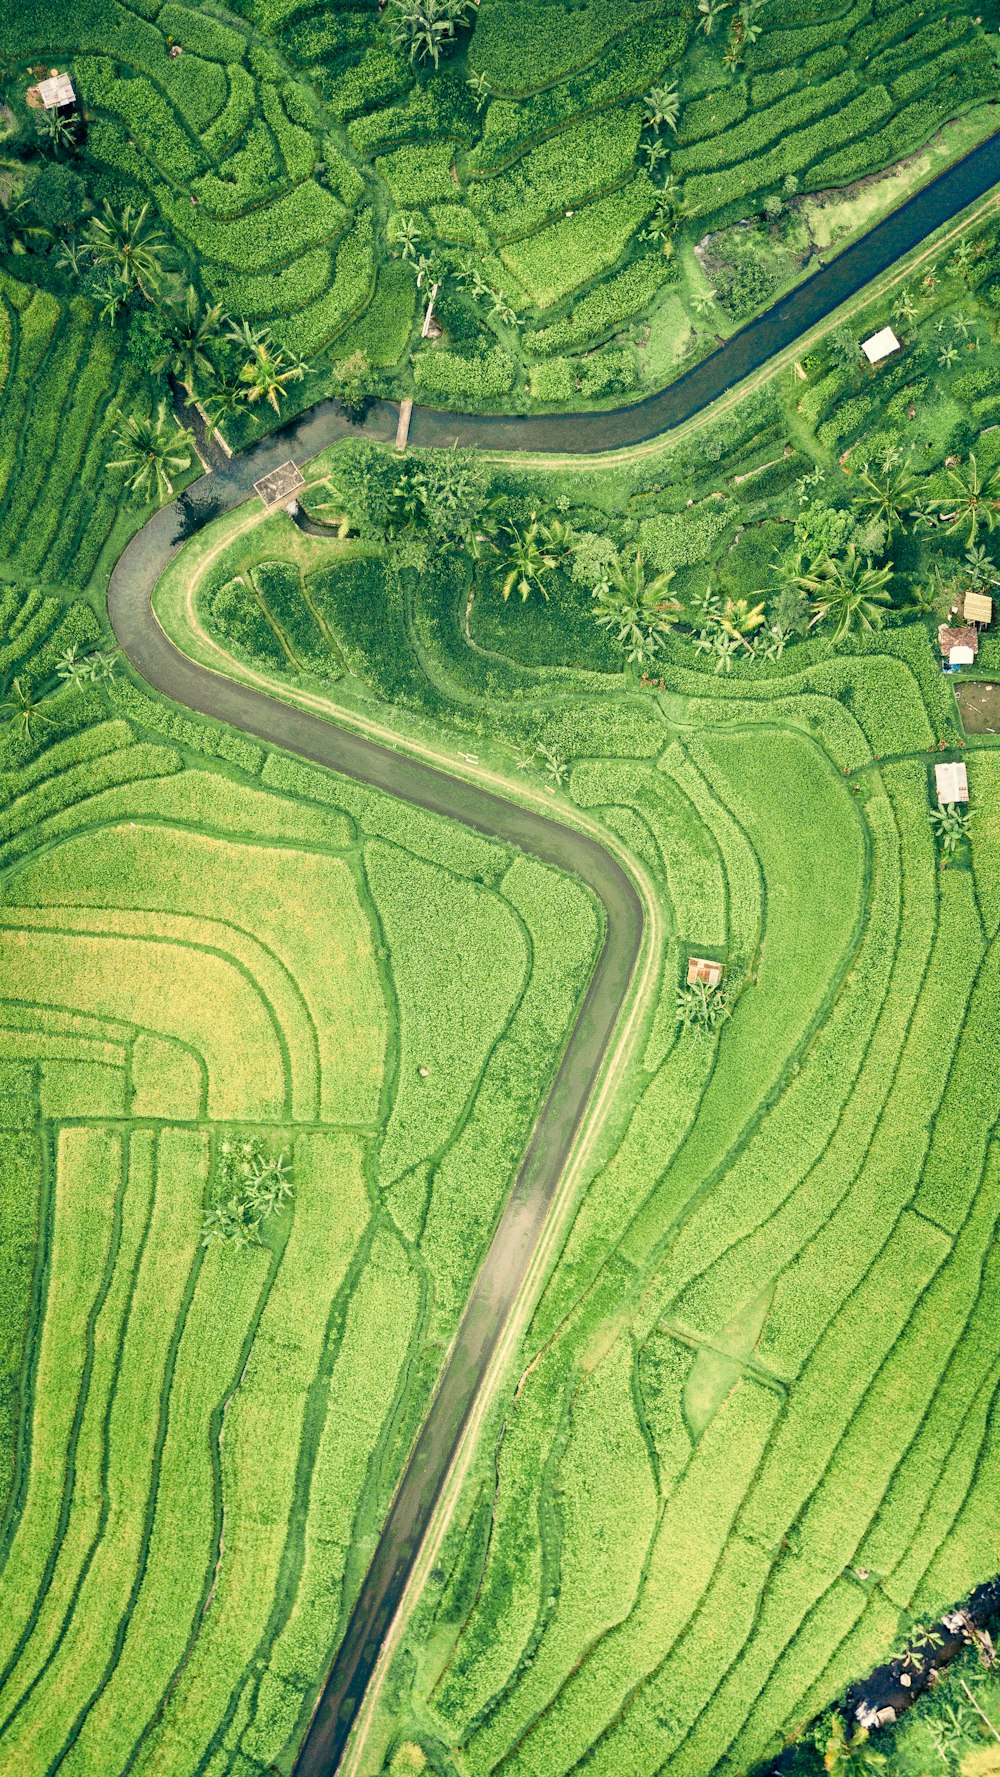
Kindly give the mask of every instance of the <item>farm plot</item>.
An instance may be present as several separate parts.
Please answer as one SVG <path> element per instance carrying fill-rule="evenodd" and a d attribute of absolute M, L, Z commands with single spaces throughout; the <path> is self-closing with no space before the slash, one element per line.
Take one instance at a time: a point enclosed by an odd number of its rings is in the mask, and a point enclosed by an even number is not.
<path fill-rule="evenodd" d="M 91 616 L 60 605 L 56 621 L 14 620 L 3 673 L 39 687 L 38 715 L 2 741 L 4 874 L 0 896 L 0 1218 L 7 1256 L 0 1302 L 0 1617 L 0 1764 L 88 1773 L 190 1770 L 216 1756 L 257 1770 L 277 1757 L 308 1715 L 446 1345 L 593 959 L 597 921 L 581 888 L 522 872 L 504 848 L 421 816 L 370 795 L 247 744 L 238 764 L 207 756 L 228 737 L 162 708 L 125 684 L 50 690 L 52 631 Z M 271 1162 L 289 1183 L 250 1241 L 225 1237 L 228 1195 Z"/>
<path fill-rule="evenodd" d="M 435 723 L 445 739 L 587 811 L 653 878 L 665 942 L 634 1065 L 520 1353 L 389 1677 L 363 1769 L 406 1768 L 411 1742 L 434 1768 L 551 1777 L 573 1769 L 702 1777 L 751 1769 L 908 1636 L 994 1572 L 996 1361 L 987 1330 L 995 1316 L 997 948 L 995 757 L 988 741 L 966 747 L 973 835 L 948 868 L 931 822 L 935 760 L 963 756 L 951 686 L 940 670 L 935 597 L 995 565 L 996 536 L 980 518 L 975 550 L 948 501 L 978 473 L 994 499 L 996 248 L 987 232 L 929 266 L 926 282 L 887 296 L 735 410 L 640 460 L 544 470 L 483 465 L 484 490 L 523 531 L 542 512 L 556 551 L 569 522 L 573 550 L 524 604 L 500 594 L 508 563 L 500 535 L 475 568 L 438 553 L 433 574 L 413 572 L 395 538 L 374 538 L 373 506 L 343 502 L 366 541 L 331 541 L 305 570 L 349 669 L 331 694 L 356 707 L 391 702 Z M 711 644 L 712 599 L 751 638 L 754 605 L 779 632 L 784 563 L 822 535 L 837 554 L 872 521 L 859 548 L 886 568 L 887 604 L 835 646 L 811 602 L 775 650 L 739 644 L 730 665 Z M 579 562 L 633 570 L 636 548 L 682 606 L 677 628 L 632 672 L 598 628 Z M 678 1020 L 677 992 L 692 954 L 721 962 L 730 1015 L 701 1031 Z M 856 339 L 893 319 L 904 341 L 898 358 L 874 371 L 858 360 Z M 317 496 L 357 487 L 351 446 L 337 446 L 315 467 Z M 258 558 L 244 536 L 226 572 Z M 987 631 L 978 644 L 991 671 L 996 643 Z M 370 503 L 379 465 L 364 457 Z"/>
<path fill-rule="evenodd" d="M 774 0 L 745 36 L 734 7 L 693 18 L 681 8 L 631 3 L 624 10 L 523 0 L 485 0 L 437 62 L 399 42 L 394 10 L 242 2 L 224 17 L 179 0 L 159 9 L 85 0 L 68 16 L 52 0 L 13 9 L 2 51 L 17 107 L 18 152 L 26 159 L 23 275 L 36 289 L 39 334 L 55 288 L 68 326 L 87 329 L 80 303 L 98 295 L 104 342 L 90 348 L 94 359 L 127 349 L 129 377 L 162 381 L 166 363 L 190 386 L 193 360 L 163 355 L 163 299 L 172 328 L 189 283 L 201 308 L 199 395 L 217 397 L 234 443 L 267 429 L 290 396 L 298 407 L 329 391 L 424 395 L 429 403 L 469 407 L 602 405 L 664 383 L 815 267 L 817 256 L 855 235 L 993 130 L 1000 78 L 983 19 L 934 5 L 858 3 L 806 23 L 798 6 Z M 170 246 L 168 272 L 119 305 L 88 261 L 89 216 L 105 203 L 134 217 L 144 203 Z M 33 67 L 65 62 L 78 92 L 82 132 L 59 178 L 85 185 L 54 227 L 45 208 L 49 177 L 24 100 Z M 233 333 L 225 318 L 266 333 L 289 373 L 272 398 L 240 403 Z M 432 286 L 441 334 L 423 339 L 418 324 Z M 58 400 L 39 409 L 54 441 Z M 59 359 L 71 382 L 72 346 Z"/>

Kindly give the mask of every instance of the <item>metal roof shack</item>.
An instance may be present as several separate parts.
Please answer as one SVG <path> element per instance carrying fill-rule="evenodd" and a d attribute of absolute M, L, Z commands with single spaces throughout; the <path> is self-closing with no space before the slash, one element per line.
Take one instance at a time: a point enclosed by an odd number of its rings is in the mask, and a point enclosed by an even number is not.
<path fill-rule="evenodd" d="M 694 985 L 700 983 L 710 988 L 718 987 L 721 983 L 723 971 L 721 963 L 713 960 L 691 956 L 688 963 L 687 976 L 687 985 Z"/>
<path fill-rule="evenodd" d="M 37 92 L 45 109 L 51 110 L 73 105 L 76 101 L 76 94 L 69 74 L 54 72 L 51 76 L 38 83 Z"/>
<path fill-rule="evenodd" d="M 963 615 L 967 623 L 987 626 L 991 623 L 993 602 L 992 597 L 975 591 L 970 591 L 965 594 L 963 606 Z"/>
<path fill-rule="evenodd" d="M 945 662 L 952 668 L 972 665 L 978 650 L 979 634 L 974 625 L 952 626 L 943 624 L 939 627 L 938 636 L 939 648 Z"/>
<path fill-rule="evenodd" d="M 935 766 L 935 783 L 939 805 L 944 806 L 969 800 L 967 769 L 964 761 L 963 762 L 940 763 Z"/>
<path fill-rule="evenodd" d="M 887 326 L 863 342 L 861 348 L 871 364 L 875 364 L 900 349 L 900 342 L 891 327 Z"/>

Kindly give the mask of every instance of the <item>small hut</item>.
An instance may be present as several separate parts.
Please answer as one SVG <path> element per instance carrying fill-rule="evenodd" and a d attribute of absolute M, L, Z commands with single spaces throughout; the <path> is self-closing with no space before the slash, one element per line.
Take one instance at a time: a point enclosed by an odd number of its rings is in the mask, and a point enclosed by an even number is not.
<path fill-rule="evenodd" d="M 38 83 L 37 92 L 45 110 L 57 110 L 75 105 L 76 94 L 69 74 L 53 71 L 52 75 Z"/>
<path fill-rule="evenodd" d="M 979 638 L 978 630 L 973 623 L 959 626 L 943 624 L 939 627 L 938 636 L 939 647 L 946 670 L 957 670 L 962 667 L 972 665 L 978 650 Z"/>
<path fill-rule="evenodd" d="M 691 955 L 688 962 L 687 985 L 702 984 L 708 988 L 717 988 L 721 983 L 723 970 L 720 962 Z"/>
<path fill-rule="evenodd" d="M 861 343 L 861 348 L 870 363 L 874 365 L 900 349 L 900 342 L 891 327 L 887 326 Z"/>
<path fill-rule="evenodd" d="M 967 803 L 969 799 L 967 769 L 964 762 L 936 763 L 935 770 L 935 782 L 938 801 L 941 806 L 958 803 Z"/>
<path fill-rule="evenodd" d="M 991 596 L 975 591 L 970 591 L 965 594 L 963 606 L 963 615 L 967 623 L 977 626 L 988 627 L 992 620 L 993 601 Z"/>

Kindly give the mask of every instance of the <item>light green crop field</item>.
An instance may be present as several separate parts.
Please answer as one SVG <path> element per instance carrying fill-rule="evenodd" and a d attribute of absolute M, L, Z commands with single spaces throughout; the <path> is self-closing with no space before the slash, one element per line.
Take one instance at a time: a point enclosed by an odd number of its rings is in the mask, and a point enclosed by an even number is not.
<path fill-rule="evenodd" d="M 175 560 L 157 600 L 189 647 L 240 672 L 268 670 L 281 691 L 433 724 L 446 747 L 474 746 L 602 825 L 652 878 L 666 936 L 659 985 L 647 1006 L 643 1040 L 509 1382 L 468 1469 L 448 1528 L 387 1676 L 359 1769 L 538 1777 L 577 1771 L 699 1777 L 752 1770 L 923 1624 L 995 1573 L 997 1226 L 1000 1210 L 995 1049 L 1000 990 L 997 818 L 1000 760 L 992 735 L 964 736 L 930 623 L 906 599 L 922 574 L 960 559 L 962 541 L 903 522 L 888 546 L 897 564 L 887 625 L 833 648 L 818 633 L 718 671 L 679 628 L 644 675 L 622 672 L 569 572 L 551 574 L 548 599 L 503 605 L 493 564 L 445 566 L 433 578 L 394 568 L 392 545 L 303 539 L 281 518 L 238 532 L 232 518 Z M 552 502 L 580 530 L 637 538 L 686 600 L 707 568 L 731 597 L 749 599 L 792 529 L 868 511 L 852 460 L 912 401 L 918 414 L 908 464 L 937 489 L 963 395 L 980 387 L 995 348 L 985 326 L 994 300 L 985 265 L 960 298 L 980 357 L 959 368 L 937 342 L 956 311 L 955 272 L 934 264 L 906 350 L 880 381 L 822 348 L 688 442 L 615 467 L 493 468 L 498 498 Z M 297 673 L 229 626 L 216 587 L 268 557 L 288 563 L 278 624 L 309 596 L 334 638 L 324 671 Z M 684 1029 L 675 1018 L 676 987 L 692 952 L 724 962 L 732 1015 L 713 1033 Z M 946 870 L 929 818 L 939 759 L 966 759 L 974 835 Z M 335 508 L 351 449 L 338 446 L 317 464 L 312 509 Z M 982 466 L 996 461 L 985 387 L 975 448 Z M 891 311 L 883 298 L 853 326 L 870 330 Z"/>
<path fill-rule="evenodd" d="M 428 815 L 409 820 L 392 802 L 239 741 L 241 770 L 197 751 L 234 738 L 166 711 L 116 680 L 107 691 L 57 691 L 32 737 L 5 739 L 0 934 L 0 1215 L 5 1258 L 0 1305 L 0 1482 L 4 1608 L 0 1616 L 0 1769 L 83 1773 L 196 1771 L 212 1756 L 262 1769 L 294 1737 L 330 1657 L 406 1451 L 589 969 L 600 927 L 584 890 Z M 223 1146 L 260 1143 L 287 1156 L 294 1196 L 249 1247 L 202 1242 L 205 1206 L 217 1196 Z M 46 645 L 15 625 L 11 647 L 21 679 Z"/>

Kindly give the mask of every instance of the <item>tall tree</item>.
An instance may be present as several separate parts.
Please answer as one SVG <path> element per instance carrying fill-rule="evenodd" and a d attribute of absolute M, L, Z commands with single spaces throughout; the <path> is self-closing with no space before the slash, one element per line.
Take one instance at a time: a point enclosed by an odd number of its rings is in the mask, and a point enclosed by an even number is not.
<path fill-rule="evenodd" d="M 867 559 L 862 557 L 852 541 L 841 557 L 822 556 L 808 567 L 801 579 L 802 588 L 811 598 L 815 612 L 814 623 L 832 622 L 833 626 L 833 642 L 841 641 L 856 628 L 870 633 L 884 624 L 884 609 L 891 601 L 886 587 L 892 572 L 892 563 L 877 568 Z"/>
<path fill-rule="evenodd" d="M 150 300 L 163 275 L 167 246 L 166 237 L 150 218 L 150 205 L 146 203 L 136 210 L 129 204 L 116 214 L 109 201 L 105 200 L 102 213 L 90 219 L 84 231 L 84 242 L 95 263 L 111 267 L 118 274 L 127 290 L 136 287 Z"/>
<path fill-rule="evenodd" d="M 929 499 L 924 505 L 932 512 L 939 514 L 941 523 L 951 532 L 966 530 L 966 542 L 970 547 L 975 544 L 981 525 L 991 533 L 1000 521 L 1000 466 L 981 472 L 975 454 L 970 454 L 966 463 L 949 469 L 946 474 L 951 490 L 948 494 Z"/>
<path fill-rule="evenodd" d="M 193 432 L 168 424 L 165 402 L 161 402 L 154 415 L 130 415 L 121 421 L 114 434 L 119 454 L 107 467 L 125 472 L 125 485 L 144 500 L 163 500 L 173 496 L 173 477 L 190 467 Z"/>
<path fill-rule="evenodd" d="M 627 663 L 642 666 L 662 649 L 684 607 L 667 592 L 675 574 L 672 569 L 647 580 L 642 553 L 638 552 L 629 562 L 623 564 L 617 558 L 610 563 L 607 582 L 595 589 L 595 617 L 598 625 L 614 633 L 615 640 L 625 648 Z"/>

